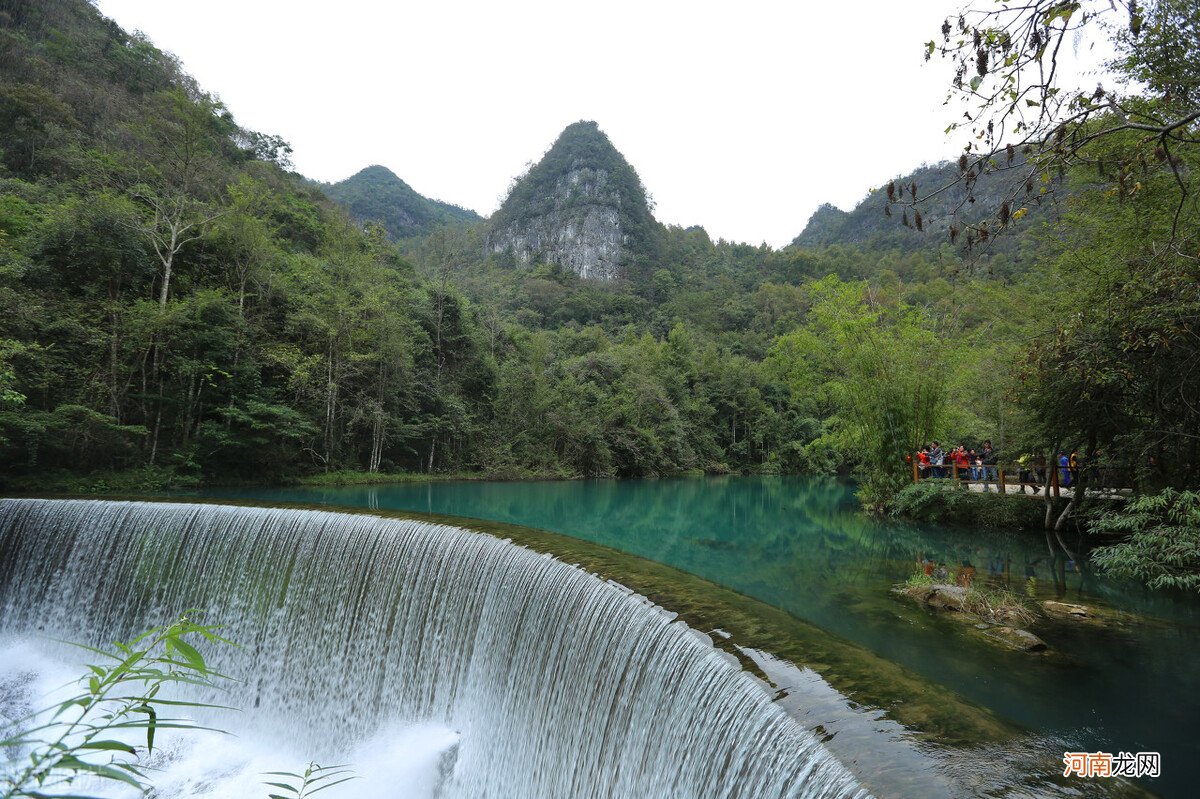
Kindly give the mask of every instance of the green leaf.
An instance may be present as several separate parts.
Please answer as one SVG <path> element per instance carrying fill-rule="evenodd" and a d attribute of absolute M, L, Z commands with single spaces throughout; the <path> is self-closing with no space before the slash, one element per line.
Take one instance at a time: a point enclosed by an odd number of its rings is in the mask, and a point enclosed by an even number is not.
<path fill-rule="evenodd" d="M 264 782 L 264 784 L 269 786 L 283 789 L 293 793 L 297 793 L 297 789 L 294 787 L 288 784 L 277 782 Z"/>
<path fill-rule="evenodd" d="M 180 639 L 173 639 L 172 644 L 192 667 L 198 672 L 203 673 L 206 671 L 205 662 L 202 656 L 194 647 Z"/>
<path fill-rule="evenodd" d="M 125 743 L 113 740 L 101 740 L 99 741 L 91 741 L 80 745 L 79 748 L 86 750 L 118 751 L 136 755 L 136 749 Z"/>
<path fill-rule="evenodd" d="M 157 713 L 153 707 L 145 703 L 133 711 L 147 714 L 146 728 L 147 752 L 153 752 L 153 747 L 155 734 L 158 723 Z"/>
<path fill-rule="evenodd" d="M 311 795 L 326 789 L 357 778 L 356 776 L 351 776 L 325 784 L 308 791 L 306 795 Z"/>

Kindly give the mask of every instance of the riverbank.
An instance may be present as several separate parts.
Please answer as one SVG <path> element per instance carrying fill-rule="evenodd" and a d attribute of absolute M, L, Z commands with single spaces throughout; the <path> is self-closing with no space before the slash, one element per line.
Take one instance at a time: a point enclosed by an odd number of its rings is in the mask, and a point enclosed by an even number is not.
<path fill-rule="evenodd" d="M 69 495 L 116 495 L 195 490 L 200 488 L 298 486 L 321 487 L 462 481 L 531 481 L 579 479 L 571 475 L 504 470 L 471 472 L 393 473 L 354 471 L 335 471 L 297 477 L 258 480 L 206 479 L 192 475 L 182 474 L 172 468 L 144 467 L 137 469 L 80 475 L 62 471 L 39 473 L 8 481 L 1 489 L 16 493 L 43 493 Z"/>
<path fill-rule="evenodd" d="M 224 478 L 206 479 L 200 476 L 181 473 L 170 467 L 143 467 L 136 469 L 78 474 L 63 470 L 47 471 L 12 479 L 0 486 L 0 490 L 20 494 L 41 493 L 65 495 L 121 495 L 193 490 L 204 488 L 327 487 L 468 481 L 521 482 L 585 480 L 590 476 L 561 472 L 541 472 L 510 468 L 473 471 L 432 472 L 373 472 L 354 470 L 340 470 L 300 476 L 276 477 L 258 480 L 244 480 Z M 724 475 L 730 472 L 690 469 L 641 479 L 700 477 L 710 474 Z"/>

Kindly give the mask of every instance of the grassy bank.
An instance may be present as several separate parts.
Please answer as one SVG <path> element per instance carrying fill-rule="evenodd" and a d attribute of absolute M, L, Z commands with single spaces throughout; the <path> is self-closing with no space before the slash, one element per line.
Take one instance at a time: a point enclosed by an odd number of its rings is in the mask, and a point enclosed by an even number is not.
<path fill-rule="evenodd" d="M 279 477 L 257 480 L 214 479 L 180 473 L 170 467 L 144 467 L 130 470 L 96 472 L 82 475 L 63 470 L 48 471 L 11 478 L 0 484 L 0 490 L 16 493 L 44 493 L 78 495 L 99 495 L 153 493 L 213 486 L 267 486 L 294 485 L 320 487 L 461 481 L 528 481 L 585 479 L 580 475 L 568 472 L 538 471 L 509 468 L 474 471 L 420 472 L 372 472 L 357 470 L 342 470 L 298 476 Z M 659 477 L 697 477 L 709 474 L 730 474 L 728 471 L 692 469 L 664 474 Z"/>
<path fill-rule="evenodd" d="M 0 488 L 15 493 L 43 493 L 81 495 L 148 493 L 194 488 L 202 484 L 198 478 L 180 474 L 171 468 L 157 467 L 144 467 L 128 470 L 95 472 L 81 475 L 62 470 L 39 472 L 7 479 Z"/>
<path fill-rule="evenodd" d="M 387 473 L 346 470 L 323 473 L 301 477 L 295 481 L 298 485 L 313 486 L 367 485 L 374 484 L 418 483 L 453 481 L 478 481 L 483 480 L 508 481 L 576 479 L 570 474 L 547 472 L 536 472 L 510 469 L 506 470 L 417 473 L 407 472 Z"/>
<path fill-rule="evenodd" d="M 475 480 L 494 480 L 507 481 L 571 479 L 572 475 L 511 470 L 482 471 L 478 472 L 390 473 L 345 470 L 302 476 L 257 480 L 205 479 L 197 476 L 182 474 L 170 467 L 145 467 L 131 470 L 96 472 L 82 475 L 60 470 L 43 472 L 7 479 L 0 489 L 16 493 L 44 493 L 78 495 L 99 495 L 153 493 L 211 486 L 276 486 L 280 485 L 331 486 L 412 483 Z"/>

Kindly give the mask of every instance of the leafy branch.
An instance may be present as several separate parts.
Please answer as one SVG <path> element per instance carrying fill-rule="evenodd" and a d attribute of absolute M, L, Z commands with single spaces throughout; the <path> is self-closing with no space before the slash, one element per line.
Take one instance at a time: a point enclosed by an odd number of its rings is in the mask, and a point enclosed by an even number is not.
<path fill-rule="evenodd" d="M 147 788 L 145 769 L 138 763 L 139 748 L 127 741 L 145 739 L 145 754 L 153 752 L 157 731 L 165 729 L 210 729 L 173 715 L 186 708 L 209 708 L 221 706 L 164 698 L 159 692 L 171 685 L 191 685 L 209 688 L 228 678 L 210 668 L 192 641 L 227 644 L 232 643 L 216 633 L 217 628 L 198 624 L 187 613 L 172 624 L 145 632 L 126 643 L 117 642 L 109 649 L 75 645 L 103 658 L 101 665 L 88 665 L 88 672 L 80 681 L 80 692 L 52 707 L 41 710 L 15 723 L 11 734 L 0 740 L 0 749 L 28 750 L 26 767 L 0 778 L 1 799 L 46 799 L 86 776 L 143 790 Z M 70 799 L 89 799 L 76 793 Z"/>
<path fill-rule="evenodd" d="M 917 229 L 925 228 L 920 204 L 956 186 L 966 189 L 947 231 L 953 243 L 962 234 L 969 249 L 1021 219 L 1032 204 L 1040 203 L 1069 170 L 1082 166 L 1094 167 L 1101 179 L 1114 185 L 1119 199 L 1132 198 L 1148 184 L 1146 176 L 1162 169 L 1174 179 L 1175 209 L 1169 239 L 1176 240 L 1185 209 L 1195 193 L 1185 153 L 1199 143 L 1200 99 L 1200 13 L 1194 4 L 1178 0 L 1156 0 L 1145 5 L 1134 0 L 1001 0 L 993 5 L 965 8 L 955 20 L 945 19 L 938 37 L 924 44 L 925 60 L 936 54 L 950 61 L 955 69 L 946 103 L 958 98 L 964 105 L 962 119 L 950 123 L 945 132 L 967 129 L 972 136 L 958 160 L 958 175 L 947 183 L 921 193 L 917 186 L 888 185 L 885 211 L 890 217 L 892 204 L 903 205 L 903 220 L 908 226 L 911 207 Z M 1119 55 L 1105 65 L 1117 81 L 1135 88 L 1125 93 L 1098 83 L 1094 90 L 1067 89 L 1062 82 L 1064 44 L 1077 48 L 1086 32 L 1099 29 L 1105 32 Z M 965 204 L 975 202 L 974 187 L 980 176 L 1007 172 L 1013 180 L 989 218 L 959 224 L 956 217 Z M 1111 139 L 1114 147 L 1097 148 L 1097 143 Z"/>
<path fill-rule="evenodd" d="M 1159 493 L 1133 498 L 1122 510 L 1106 513 L 1091 524 L 1093 534 L 1125 537 L 1123 541 L 1094 549 L 1091 560 L 1101 571 L 1116 576 L 1139 580 L 1152 589 L 1176 588 L 1194 591 L 1200 589 L 1200 493 L 1167 489 Z"/>
<path fill-rule="evenodd" d="M 289 782 L 267 781 L 265 785 L 285 791 L 285 794 L 273 793 L 269 795 L 270 799 L 306 799 L 321 791 L 356 778 L 345 764 L 325 766 L 310 762 L 304 772 L 265 772 L 263 776 L 272 776 L 286 778 Z"/>

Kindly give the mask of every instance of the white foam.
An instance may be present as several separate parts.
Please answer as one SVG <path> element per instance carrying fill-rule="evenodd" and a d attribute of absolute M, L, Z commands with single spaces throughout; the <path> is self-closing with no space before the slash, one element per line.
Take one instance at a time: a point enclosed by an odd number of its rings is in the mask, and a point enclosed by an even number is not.
<path fill-rule="evenodd" d="M 140 759 L 161 799 L 203 796 L 207 799 L 241 799 L 266 796 L 275 789 L 265 784 L 270 781 L 297 785 L 295 779 L 265 774 L 274 771 L 302 773 L 310 762 L 310 754 L 300 750 L 282 728 L 274 736 L 246 723 L 245 715 L 230 711 L 206 720 L 224 731 L 159 731 L 154 753 Z M 341 748 L 337 762 L 348 763 L 353 779 L 321 793 L 324 798 L 353 797 L 357 799 L 433 799 L 459 742 L 459 734 L 438 724 L 404 724 L 397 722 L 386 725 L 367 741 Z M 70 656 L 84 651 L 28 639 L 0 638 L 0 725 L 5 727 L 32 712 L 50 707 L 79 692 L 78 676 L 86 670 L 85 658 L 73 662 Z M 107 782 L 79 779 L 72 788 L 115 799 L 140 796 L 138 792 Z M 144 752 L 145 739 L 133 734 L 104 736 L 124 741 Z"/>

